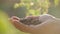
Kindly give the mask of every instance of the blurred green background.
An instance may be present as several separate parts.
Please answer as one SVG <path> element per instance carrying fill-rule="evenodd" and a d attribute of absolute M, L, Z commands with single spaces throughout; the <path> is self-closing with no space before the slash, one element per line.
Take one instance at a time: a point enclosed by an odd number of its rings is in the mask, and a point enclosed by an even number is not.
<path fill-rule="evenodd" d="M 60 0 L 0 0 L 0 34 L 27 34 L 29 33 L 25 33 L 18 30 L 8 21 L 8 17 L 9 18 L 12 16 L 17 16 L 21 18 L 24 17 L 34 15 L 32 16 L 37 16 L 43 14 L 50 14 L 58 18 L 60 18 Z"/>

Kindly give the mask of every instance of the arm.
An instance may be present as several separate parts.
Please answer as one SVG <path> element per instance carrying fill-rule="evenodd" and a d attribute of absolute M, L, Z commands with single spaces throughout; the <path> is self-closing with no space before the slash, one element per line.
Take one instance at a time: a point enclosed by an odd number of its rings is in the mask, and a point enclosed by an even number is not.
<path fill-rule="evenodd" d="M 14 17 L 10 17 L 12 18 L 10 19 L 15 27 L 20 30 L 26 32 L 32 32 L 36 31 L 37 27 L 40 27 L 40 23 L 39 25 L 30 26 L 26 25 L 21 22 L 20 23 L 20 18 L 19 18 L 15 16 L 12 16 Z M 28 19 L 33 19 L 32 21 L 32 23 L 34 19 L 35 20 L 35 18 L 37 19 L 43 23 L 44 22 L 48 20 L 48 19 L 52 19 L 52 17 L 48 15 L 43 15 L 39 16 L 36 17 L 37 16 L 32 16 L 26 17 L 26 19 L 30 20 Z M 39 18 L 40 19 L 38 19 L 38 18 Z M 38 22 L 37 21 L 37 23 L 38 23 Z"/>
<path fill-rule="evenodd" d="M 11 18 L 12 22 L 16 28 L 22 31 L 27 32 L 34 34 L 50 34 L 48 33 L 52 34 L 53 32 L 53 34 L 58 33 L 60 34 L 58 31 L 59 30 L 60 32 L 59 28 L 60 30 L 60 25 L 59 27 L 60 23 L 60 20 L 54 18 L 54 17 L 47 15 L 44 15 L 40 16 L 39 20 L 41 21 L 42 19 L 42 23 L 37 25 L 35 25 L 32 27 L 21 23 L 20 21 L 20 24 L 18 18 L 17 20 L 13 19 L 12 20 Z M 15 16 L 15 18 L 16 18 L 16 17 Z M 45 20 L 45 18 L 46 18 L 46 19 Z"/>

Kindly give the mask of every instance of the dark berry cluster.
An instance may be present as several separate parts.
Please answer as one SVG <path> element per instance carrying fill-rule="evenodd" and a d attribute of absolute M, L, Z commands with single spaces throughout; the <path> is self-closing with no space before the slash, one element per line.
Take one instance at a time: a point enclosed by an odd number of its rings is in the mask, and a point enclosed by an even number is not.
<path fill-rule="evenodd" d="M 22 24 L 31 25 L 36 25 L 42 23 L 39 21 L 39 17 L 31 17 L 29 18 L 24 18 L 20 19 L 20 22 L 24 23 Z"/>

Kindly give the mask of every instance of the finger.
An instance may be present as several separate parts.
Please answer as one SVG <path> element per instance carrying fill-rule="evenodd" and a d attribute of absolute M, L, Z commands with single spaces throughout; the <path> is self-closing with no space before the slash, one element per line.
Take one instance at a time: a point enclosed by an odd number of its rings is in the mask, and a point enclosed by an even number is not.
<path fill-rule="evenodd" d="M 11 19 L 20 20 L 20 18 L 16 16 L 12 16 Z"/>

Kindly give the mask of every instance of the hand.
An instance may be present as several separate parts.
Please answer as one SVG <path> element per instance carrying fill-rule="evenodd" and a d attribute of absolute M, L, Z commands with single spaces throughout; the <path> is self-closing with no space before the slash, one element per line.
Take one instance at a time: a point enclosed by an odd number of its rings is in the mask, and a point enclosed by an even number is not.
<path fill-rule="evenodd" d="M 40 17 L 41 19 L 44 20 L 44 22 L 42 21 L 42 23 L 41 24 L 35 25 L 32 27 L 31 26 L 26 26 L 27 25 L 21 24 L 21 22 L 19 23 L 20 20 L 21 19 L 15 16 L 14 17 L 11 17 L 11 20 L 16 28 L 24 32 L 31 33 L 31 34 L 60 34 L 60 20 L 57 19 L 52 17 L 52 18 L 48 18 L 48 17 L 51 17 L 51 16 L 48 15 L 45 15 L 45 16 L 47 16 L 47 17 L 44 17 L 44 15 L 42 17 Z M 35 17 L 31 16 L 31 18 L 30 17 L 25 17 L 25 18 L 30 18 L 31 19 L 32 17 L 35 18 Z M 47 19 L 45 19 L 45 18 L 47 18 Z M 43 17 L 43 18 L 42 18 Z M 44 19 L 43 18 L 44 18 Z M 44 19 L 45 19 L 45 20 Z M 47 19 L 48 19 L 48 20 Z M 46 20 L 46 21 L 45 21 Z"/>
<path fill-rule="evenodd" d="M 14 26 L 21 31 L 26 32 L 31 32 L 33 29 L 27 25 L 23 24 L 20 22 L 20 18 L 16 17 L 17 16 L 13 16 L 9 19 Z"/>

